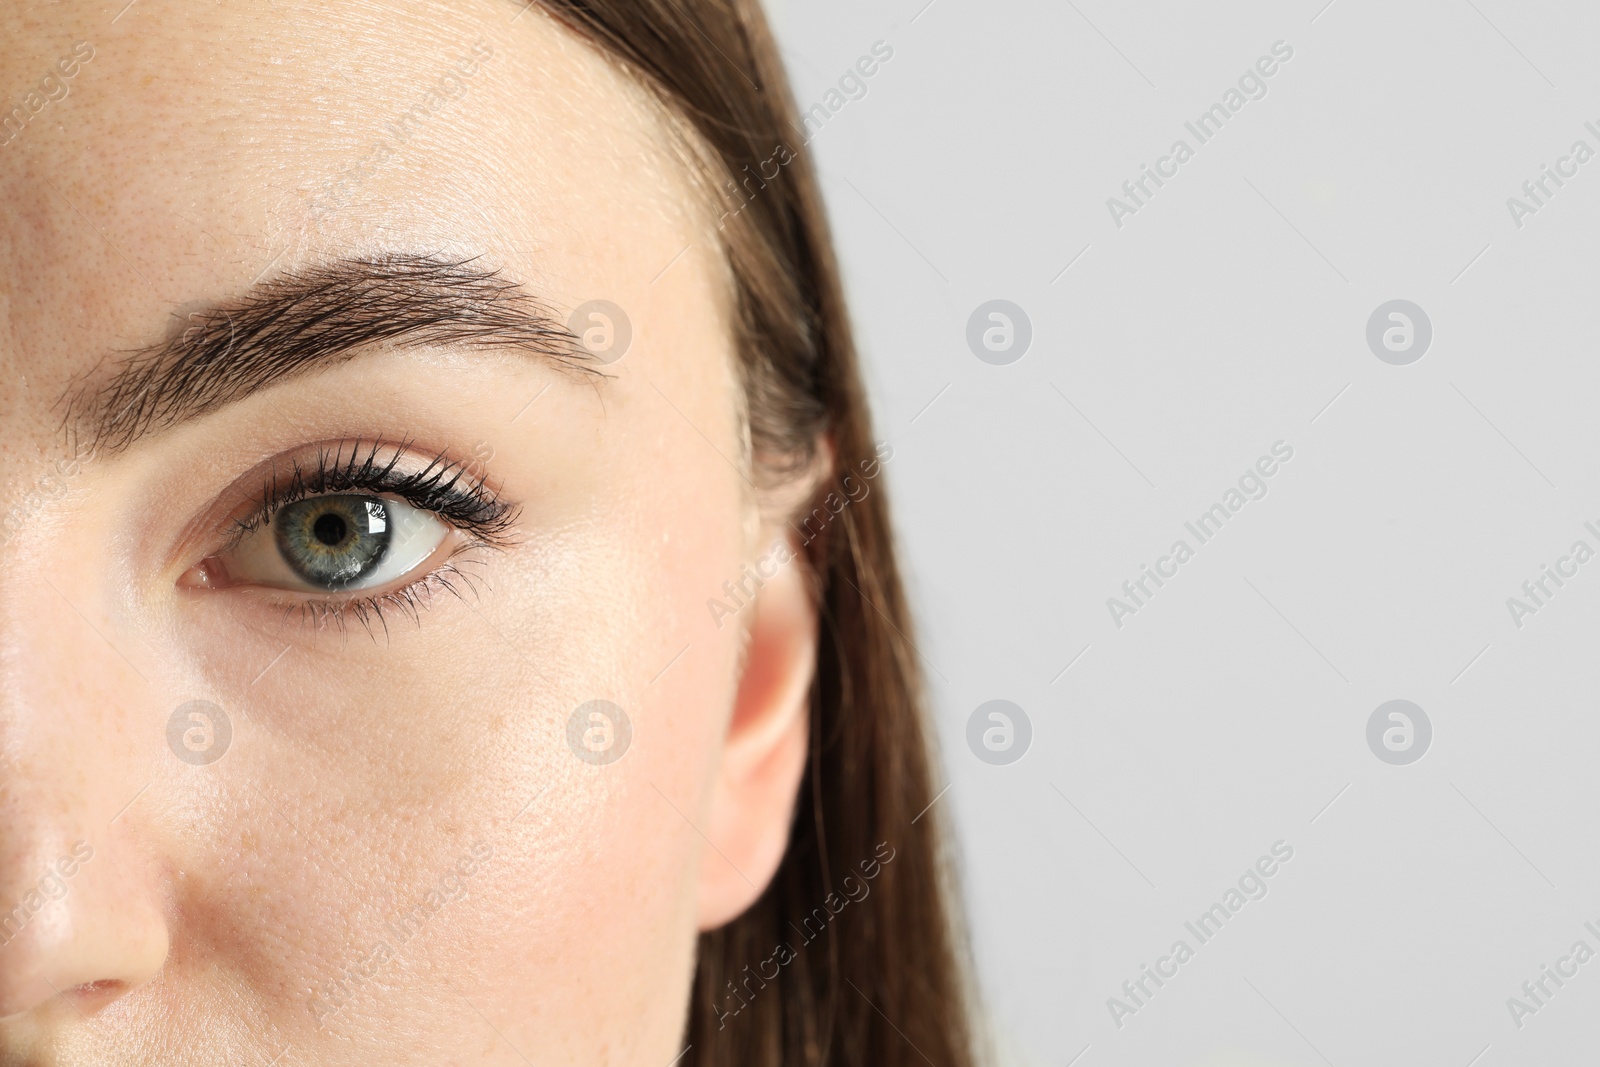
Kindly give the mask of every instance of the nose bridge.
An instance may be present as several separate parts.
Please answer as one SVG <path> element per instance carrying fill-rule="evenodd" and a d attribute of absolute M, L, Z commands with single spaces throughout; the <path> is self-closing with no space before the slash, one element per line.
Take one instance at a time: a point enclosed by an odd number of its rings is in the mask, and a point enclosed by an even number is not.
<path fill-rule="evenodd" d="M 0 567 L 0 865 L 0 906 L 27 868 L 60 845 L 58 827 L 91 819 L 92 787 L 98 776 L 90 769 L 98 747 L 93 740 L 98 667 L 95 650 L 85 648 L 61 613 L 74 610 L 44 577 L 31 582 L 14 576 L 12 567 Z"/>
<path fill-rule="evenodd" d="M 121 532 L 113 519 L 100 514 L 109 498 L 100 483 L 106 464 L 84 444 L 64 441 L 33 419 L 35 449 L 0 450 L 0 859 L 12 860 L 20 847 L 51 854 L 32 857 L 38 864 L 86 832 L 51 830 L 49 826 L 104 823 L 123 801 L 133 759 L 150 755 L 134 734 L 146 732 L 141 712 L 153 695 L 146 677 L 155 673 L 119 577 L 113 549 Z M 0 870 L 0 906 L 12 880 L 25 876 L 9 865 Z"/>
<path fill-rule="evenodd" d="M 30 837 L 36 825 L 94 821 L 119 785 L 134 748 L 128 744 L 133 716 L 146 690 L 141 673 L 117 641 L 121 635 L 106 614 L 100 593 L 108 581 L 84 546 L 58 533 L 58 523 L 42 522 L 28 531 L 38 537 L 0 539 L 0 857 L 9 851 L 5 842 Z M 55 548 L 21 545 L 22 540 L 50 541 Z M 0 870 L 0 890 L 12 874 Z"/>

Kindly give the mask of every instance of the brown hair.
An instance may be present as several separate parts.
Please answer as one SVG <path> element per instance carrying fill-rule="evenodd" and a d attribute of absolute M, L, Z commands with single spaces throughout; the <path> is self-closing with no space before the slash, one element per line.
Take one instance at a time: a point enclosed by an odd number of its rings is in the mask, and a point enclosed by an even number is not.
<path fill-rule="evenodd" d="M 820 599 L 819 663 L 812 692 L 809 769 L 800 789 L 788 850 L 772 884 L 750 910 L 723 928 L 701 935 L 684 1067 L 804 1067 L 840 1065 L 967 1067 L 976 1062 L 968 1013 L 967 959 L 953 911 L 932 776 L 920 676 L 883 492 L 868 492 L 804 535 Z M 755 466 L 768 486 L 814 468 L 821 440 L 831 447 L 834 474 L 801 509 L 809 513 L 839 491 L 840 476 L 874 462 L 870 422 L 816 178 L 798 139 L 804 137 L 759 0 L 543 0 L 542 8 L 624 66 L 697 136 L 719 184 L 736 177 L 738 209 L 721 228 L 734 291 L 734 322 Z"/>

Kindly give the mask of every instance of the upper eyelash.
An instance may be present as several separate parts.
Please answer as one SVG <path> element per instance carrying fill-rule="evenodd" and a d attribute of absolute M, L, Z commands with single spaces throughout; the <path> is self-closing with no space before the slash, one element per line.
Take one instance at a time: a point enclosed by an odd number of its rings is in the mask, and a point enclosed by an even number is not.
<path fill-rule="evenodd" d="M 488 545 L 506 546 L 519 509 L 504 500 L 483 480 L 470 474 L 465 464 L 440 453 L 421 469 L 408 473 L 396 470 L 408 447 L 405 442 L 392 447 L 392 454 L 380 460 L 380 452 L 391 448 L 378 440 L 369 444 L 354 442 L 319 449 L 314 466 L 307 468 L 292 459 L 292 471 L 285 481 L 275 473 L 263 487 L 259 503 L 249 515 L 235 521 L 236 541 L 269 523 L 282 508 L 310 496 L 353 491 L 397 496 L 418 509 L 429 511 Z"/>

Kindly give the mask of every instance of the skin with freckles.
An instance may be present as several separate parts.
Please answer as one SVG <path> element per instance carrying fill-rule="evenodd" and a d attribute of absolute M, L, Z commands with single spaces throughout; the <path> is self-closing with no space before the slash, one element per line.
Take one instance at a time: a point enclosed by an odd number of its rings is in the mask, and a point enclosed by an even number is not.
<path fill-rule="evenodd" d="M 784 568 L 732 625 L 715 626 L 704 605 L 786 528 L 752 491 L 713 208 L 686 166 L 672 125 L 632 79 L 536 10 L 487 0 L 458 3 L 65 3 L 0 11 L 0 105 L 23 113 L 0 137 L 0 481 L 0 1064 L 667 1064 L 679 1053 L 697 932 L 731 920 L 754 901 L 780 862 L 804 754 L 817 618 L 798 564 Z M 456 262 L 515 287 L 559 323 L 590 299 L 623 308 L 632 336 L 622 359 L 576 367 L 512 344 L 415 335 L 384 338 L 181 419 L 155 419 L 125 445 L 95 434 L 93 397 L 143 352 L 221 323 L 263 287 L 326 264 Z M 333 553 L 375 499 L 389 524 L 429 509 L 394 489 L 335 484 L 365 458 L 404 476 L 441 468 L 501 515 L 491 530 L 436 517 L 416 535 L 420 561 L 375 587 L 319 588 L 285 568 L 274 533 L 297 509 Z M 592 700 L 623 708 L 628 726 L 590 718 Z M 301 471 L 298 500 L 273 500 Z M 325 510 L 341 493 L 357 511 Z"/>

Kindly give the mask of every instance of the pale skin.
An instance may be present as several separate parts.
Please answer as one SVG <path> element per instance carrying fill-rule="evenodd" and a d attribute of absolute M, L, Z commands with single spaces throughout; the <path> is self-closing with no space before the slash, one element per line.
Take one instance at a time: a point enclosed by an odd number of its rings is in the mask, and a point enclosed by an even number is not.
<path fill-rule="evenodd" d="M 164 3 L 64 3 L 0 12 L 0 102 L 19 102 L 81 40 L 94 52 L 0 153 L 0 518 L 9 523 L 0 544 L 0 917 L 21 904 L 26 918 L 0 939 L 0 1061 L 47 1064 L 667 1064 L 681 1052 L 696 936 L 753 904 L 780 862 L 803 763 L 817 621 L 799 564 L 784 566 L 737 617 L 716 625 L 706 605 L 786 528 L 752 491 L 713 205 L 673 148 L 666 121 L 630 78 L 541 13 L 512 3 Z M 624 308 L 633 341 L 603 380 L 495 345 L 375 346 L 74 463 L 63 399 L 103 382 L 129 353 L 177 334 L 193 307 L 236 299 L 256 282 L 333 260 L 395 252 L 475 258 L 564 317 L 588 299 Z M 472 467 L 515 512 L 505 547 L 463 549 L 467 584 L 370 623 L 297 609 L 354 596 L 277 587 L 230 556 L 235 515 L 262 498 L 262 468 L 352 441 L 382 442 L 412 469 L 442 455 Z M 633 727 L 627 753 L 608 765 L 581 760 L 567 740 L 570 714 L 591 699 L 620 705 Z M 168 742 L 169 718 L 194 699 L 223 708 L 233 740 L 215 763 L 186 763 Z M 400 141 L 384 131 L 477 45 L 476 69 Z M 471 539 L 447 529 L 448 542 L 383 589 L 416 583 Z"/>

